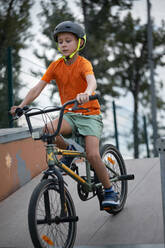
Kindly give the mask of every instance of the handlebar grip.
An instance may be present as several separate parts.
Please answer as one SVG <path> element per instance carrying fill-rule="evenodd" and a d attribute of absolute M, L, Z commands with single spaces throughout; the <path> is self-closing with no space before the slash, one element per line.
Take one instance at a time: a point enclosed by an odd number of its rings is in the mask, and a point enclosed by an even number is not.
<path fill-rule="evenodd" d="M 99 95 L 97 94 L 89 96 L 89 100 L 92 100 L 99 99 Z"/>
<path fill-rule="evenodd" d="M 23 108 L 17 108 L 15 111 L 16 116 L 17 114 L 17 117 L 21 117 L 29 108 L 28 106 L 24 106 Z"/>
<path fill-rule="evenodd" d="M 24 111 L 27 111 L 29 108 L 29 106 L 25 105 L 23 108 Z"/>
<path fill-rule="evenodd" d="M 23 115 L 23 109 L 21 108 L 17 108 L 15 111 L 16 115 L 19 117 Z"/>

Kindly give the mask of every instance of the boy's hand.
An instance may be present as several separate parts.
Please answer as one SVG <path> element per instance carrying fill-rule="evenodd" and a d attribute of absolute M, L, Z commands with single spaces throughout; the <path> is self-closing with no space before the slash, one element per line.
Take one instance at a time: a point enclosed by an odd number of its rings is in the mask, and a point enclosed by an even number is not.
<path fill-rule="evenodd" d="M 13 115 L 15 115 L 15 110 L 20 107 L 18 106 L 12 106 L 10 110 L 11 115 L 15 116 Z"/>
<path fill-rule="evenodd" d="M 76 98 L 79 104 L 83 104 L 89 101 L 89 95 L 86 93 L 79 93 Z"/>

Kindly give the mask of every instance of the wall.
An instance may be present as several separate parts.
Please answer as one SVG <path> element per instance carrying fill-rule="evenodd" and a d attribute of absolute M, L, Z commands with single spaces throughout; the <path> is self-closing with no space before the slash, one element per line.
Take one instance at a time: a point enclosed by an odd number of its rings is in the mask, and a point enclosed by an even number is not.
<path fill-rule="evenodd" d="M 30 180 L 37 175 L 47 167 L 46 160 L 46 155 L 44 147 L 44 143 L 40 141 L 35 141 L 31 138 L 29 133 L 26 128 L 14 128 L 12 129 L 0 129 L 0 201 L 4 199 L 19 188 Z"/>

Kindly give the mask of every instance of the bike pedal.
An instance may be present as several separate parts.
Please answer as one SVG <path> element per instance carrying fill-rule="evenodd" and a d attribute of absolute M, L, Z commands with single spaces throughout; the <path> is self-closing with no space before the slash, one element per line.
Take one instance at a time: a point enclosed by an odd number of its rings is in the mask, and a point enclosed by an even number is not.
<path fill-rule="evenodd" d="M 131 174 L 127 175 L 122 175 L 117 178 L 122 181 L 127 180 L 134 180 L 135 176 L 134 178 L 134 174 Z"/>
<path fill-rule="evenodd" d="M 70 222 L 77 222 L 79 220 L 78 216 L 74 216 L 60 217 L 56 216 L 56 223 L 59 222 L 57 223 Z"/>

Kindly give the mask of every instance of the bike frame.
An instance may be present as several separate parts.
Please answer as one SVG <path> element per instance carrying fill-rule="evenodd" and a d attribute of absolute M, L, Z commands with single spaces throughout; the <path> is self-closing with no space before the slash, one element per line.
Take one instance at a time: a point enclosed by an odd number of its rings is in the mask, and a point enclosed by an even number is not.
<path fill-rule="evenodd" d="M 61 169 L 74 180 L 76 181 L 83 186 L 83 188 L 86 193 L 92 192 L 96 192 L 98 193 L 92 196 L 98 195 L 99 202 L 100 204 L 100 210 L 102 210 L 101 203 L 102 197 L 103 196 L 99 194 L 99 190 L 97 191 L 101 186 L 102 188 L 102 183 L 98 182 L 98 183 L 92 181 L 91 171 L 91 167 L 86 157 L 86 153 L 77 151 L 67 150 L 57 148 L 54 144 L 47 144 L 46 147 L 47 160 L 48 168 L 44 174 L 44 176 L 42 180 L 45 179 L 54 174 L 57 176 L 59 183 L 60 187 L 61 203 L 63 207 L 65 204 L 63 200 L 64 198 L 63 191 L 64 193 L 64 183 L 60 181 L 63 181 L 63 178 L 57 167 Z M 65 155 L 74 157 L 74 158 L 78 157 L 83 158 L 85 159 L 86 175 L 85 174 L 86 180 L 71 169 L 63 163 L 61 163 L 58 159 L 59 154 L 60 155 L 64 156 Z M 114 177 L 111 179 L 111 183 L 112 182 L 120 180 L 118 175 L 113 169 L 112 171 L 111 167 L 107 164 L 104 165 L 112 172 L 113 172 Z M 110 158 L 112 163 L 114 163 L 114 161 Z"/>
<path fill-rule="evenodd" d="M 58 168 L 60 168 L 68 175 L 73 179 L 83 186 L 83 191 L 86 193 L 93 192 L 93 197 L 97 194 L 100 204 L 100 210 L 101 208 L 101 203 L 102 197 L 99 188 L 102 188 L 102 183 L 92 181 L 91 171 L 91 167 L 87 159 L 85 152 L 73 151 L 61 149 L 57 148 L 54 144 L 54 140 L 59 133 L 63 119 L 63 115 L 67 105 L 74 104 L 73 108 L 69 110 L 73 111 L 78 108 L 78 103 L 75 99 L 66 103 L 61 107 L 57 107 L 43 110 L 39 110 L 34 112 L 31 112 L 32 109 L 25 109 L 20 112 L 20 114 L 18 110 L 18 117 L 25 113 L 26 120 L 32 137 L 36 140 L 41 139 L 48 144 L 46 144 L 46 149 L 48 169 L 44 173 L 42 180 L 46 179 L 50 176 L 55 178 L 54 175 L 57 177 L 59 186 L 61 201 L 62 209 L 61 216 L 66 216 L 65 207 L 65 199 L 64 184 L 64 180 Z M 55 111 L 60 111 L 59 119 L 57 128 L 53 134 L 42 134 L 42 138 L 37 131 L 35 133 L 31 124 L 30 117 L 34 116 L 48 113 Z M 85 178 L 78 175 L 78 174 L 63 163 L 58 160 L 58 155 L 62 155 L 62 156 L 66 155 L 68 156 L 84 158 L 86 167 L 86 174 Z M 111 178 L 111 182 L 122 180 L 128 180 L 122 176 L 119 175 L 107 164 L 104 165 L 114 174 L 113 178 Z M 90 101 L 95 99 L 99 96 L 90 96 Z M 110 163 L 114 163 L 113 159 L 110 156 L 108 159 Z"/>
<path fill-rule="evenodd" d="M 100 183 L 96 184 L 91 182 L 91 166 L 86 157 L 86 153 L 77 151 L 60 149 L 58 148 L 53 144 L 52 145 L 48 144 L 46 147 L 48 168 L 52 170 L 52 166 L 56 166 L 61 169 L 72 178 L 76 181 L 83 185 L 87 191 L 87 192 L 91 192 L 96 188 L 101 186 L 102 184 Z M 65 155 L 73 157 L 78 157 L 85 158 L 86 174 L 86 180 L 85 180 L 71 169 L 63 163 L 59 162 L 58 158 L 56 157 L 59 155 L 65 156 L 63 155 Z M 110 180 L 113 182 L 116 181 L 118 176 L 119 176 L 116 172 L 111 169 L 111 167 L 107 164 L 104 165 L 117 177 Z"/>
<path fill-rule="evenodd" d="M 91 167 L 89 163 L 86 158 L 86 154 L 85 152 L 73 151 L 60 149 L 54 146 L 53 144 L 51 145 L 48 144 L 46 147 L 47 157 L 47 161 L 49 169 L 52 169 L 52 166 L 56 166 L 59 168 L 60 168 L 73 179 L 83 185 L 87 191 L 88 192 L 92 192 L 93 190 L 94 183 L 91 183 Z M 68 156 L 85 158 L 86 172 L 86 177 L 87 179 L 85 180 L 71 169 L 63 163 L 59 162 L 58 157 L 56 156 L 61 155 L 63 156 L 66 155 Z M 101 185 L 100 183 L 99 186 Z M 97 187 L 96 184 L 95 186 Z"/>
<path fill-rule="evenodd" d="M 65 150 L 57 148 L 54 144 L 47 144 L 46 147 L 47 160 L 48 168 L 44 173 L 42 180 L 47 179 L 50 175 L 51 177 L 55 175 L 56 175 L 58 179 L 58 181 L 60 192 L 62 210 L 61 213 L 61 217 L 65 216 L 66 215 L 65 210 L 65 203 L 64 184 L 64 180 L 62 175 L 57 168 L 57 167 L 61 169 L 68 175 L 73 179 L 83 186 L 85 192 L 93 192 L 97 189 L 103 185 L 100 183 L 95 184 L 97 183 L 92 182 L 91 173 L 91 167 L 89 163 L 86 158 L 86 153 L 84 152 Z M 65 155 L 75 157 L 80 157 L 85 159 L 86 173 L 86 180 L 80 176 L 75 172 L 63 163 L 61 163 L 58 159 L 58 155 Z M 100 203 L 100 210 L 101 208 L 101 196 L 97 195 Z"/>

